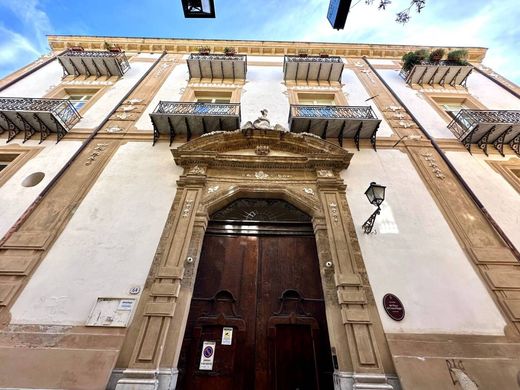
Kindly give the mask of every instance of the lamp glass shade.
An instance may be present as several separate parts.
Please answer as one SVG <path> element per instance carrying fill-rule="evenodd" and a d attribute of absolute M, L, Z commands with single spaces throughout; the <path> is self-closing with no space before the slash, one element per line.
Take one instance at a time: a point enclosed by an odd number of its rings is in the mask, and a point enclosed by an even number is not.
<path fill-rule="evenodd" d="M 379 185 L 374 182 L 372 182 L 369 187 L 365 192 L 365 194 L 367 197 L 370 203 L 378 207 L 381 205 L 384 200 L 385 196 L 385 191 L 386 187 L 381 185 Z"/>

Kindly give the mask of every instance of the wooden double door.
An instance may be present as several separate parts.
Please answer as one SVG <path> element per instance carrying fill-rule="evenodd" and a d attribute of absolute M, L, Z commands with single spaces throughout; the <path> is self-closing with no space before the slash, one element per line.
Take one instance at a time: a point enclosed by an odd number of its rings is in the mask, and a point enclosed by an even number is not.
<path fill-rule="evenodd" d="M 205 237 L 179 363 L 179 379 L 177 389 L 212 389 L 298 390 L 333 389 L 332 362 L 325 315 L 325 308 L 314 235 L 224 235 L 207 233 Z M 201 365 L 201 355 L 207 343 L 215 343 L 211 368 Z M 229 339 L 229 328 L 233 329 L 230 343 Z M 227 335 L 222 335 L 225 327 Z"/>

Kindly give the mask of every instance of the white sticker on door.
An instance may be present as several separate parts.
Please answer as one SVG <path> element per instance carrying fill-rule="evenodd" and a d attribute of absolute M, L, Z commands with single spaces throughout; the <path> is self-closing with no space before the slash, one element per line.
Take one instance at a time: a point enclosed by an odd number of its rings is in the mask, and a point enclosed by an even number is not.
<path fill-rule="evenodd" d="M 199 368 L 199 370 L 212 370 L 215 351 L 215 347 L 216 343 L 211 341 L 204 341 L 203 343 L 200 363 Z"/>
<path fill-rule="evenodd" d="M 223 327 L 221 345 L 232 345 L 232 341 L 233 329 L 232 327 Z"/>

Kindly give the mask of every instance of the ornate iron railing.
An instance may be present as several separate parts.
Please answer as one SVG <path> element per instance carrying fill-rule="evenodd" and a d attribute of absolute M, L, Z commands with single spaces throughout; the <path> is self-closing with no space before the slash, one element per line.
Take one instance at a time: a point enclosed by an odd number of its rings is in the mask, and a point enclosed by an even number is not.
<path fill-rule="evenodd" d="M 69 100 L 63 99 L 28 98 L 16 98 L 0 97 L 0 111 L 7 111 L 20 112 L 24 111 L 31 112 L 45 112 L 54 114 L 61 122 L 67 130 L 76 124 L 80 120 L 81 116 Z"/>
<path fill-rule="evenodd" d="M 471 152 L 471 145 L 475 143 L 482 149 L 487 156 L 488 144 L 492 143 L 502 156 L 504 156 L 503 148 L 505 144 L 509 144 L 513 151 L 520 155 L 520 110 L 475 110 L 461 109 L 448 126 L 469 151 Z"/>
<path fill-rule="evenodd" d="M 377 118 L 371 106 L 335 106 L 313 105 L 291 105 L 291 116 L 295 118 L 301 117 L 302 118 L 316 118 L 339 119 L 377 119 Z"/>
<path fill-rule="evenodd" d="M 240 116 L 240 103 L 200 103 L 178 102 L 160 101 L 153 113 L 156 114 L 177 115 L 210 116 Z"/>
<path fill-rule="evenodd" d="M 449 126 L 459 138 L 465 136 L 467 132 L 473 130 L 478 124 L 509 124 L 520 125 L 520 110 L 475 110 L 461 109 Z"/>
<path fill-rule="evenodd" d="M 111 58 L 115 59 L 121 69 L 121 73 L 125 73 L 130 67 L 128 60 L 124 52 L 100 50 L 99 51 L 93 50 L 68 50 L 59 57 L 67 57 L 100 58 Z"/>
<path fill-rule="evenodd" d="M 341 57 L 337 56 L 330 56 L 326 57 L 316 56 L 302 56 L 290 55 L 286 55 L 284 58 L 284 62 L 310 62 L 333 63 L 342 63 Z"/>
<path fill-rule="evenodd" d="M 188 59 L 191 60 L 207 60 L 230 61 L 244 61 L 248 58 L 247 57 L 246 55 L 236 54 L 232 55 L 216 54 L 209 54 L 205 55 L 203 54 L 191 53 Z"/>

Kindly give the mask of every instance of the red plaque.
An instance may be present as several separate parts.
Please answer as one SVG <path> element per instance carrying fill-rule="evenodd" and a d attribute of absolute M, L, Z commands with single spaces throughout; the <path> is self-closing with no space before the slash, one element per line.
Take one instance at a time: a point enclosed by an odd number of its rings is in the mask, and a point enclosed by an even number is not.
<path fill-rule="evenodd" d="M 401 301 L 400 301 L 398 297 L 392 294 L 388 293 L 383 298 L 383 306 L 386 312 L 392 319 L 396 321 L 402 321 L 405 315 L 405 310 L 403 305 Z"/>

